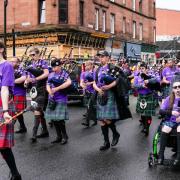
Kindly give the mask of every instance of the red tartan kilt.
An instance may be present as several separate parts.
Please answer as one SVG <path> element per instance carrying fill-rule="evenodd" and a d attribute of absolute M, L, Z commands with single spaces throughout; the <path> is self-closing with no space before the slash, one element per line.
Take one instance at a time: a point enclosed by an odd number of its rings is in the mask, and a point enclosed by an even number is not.
<path fill-rule="evenodd" d="M 0 128 L 0 149 L 3 148 L 11 148 L 14 144 L 14 125 L 12 122 L 11 124 L 5 125 L 1 127 Z M 9 113 L 12 117 L 15 113 L 15 108 L 13 100 L 12 100 L 10 101 L 9 102 Z M 3 115 L 2 102 L 0 98 L 0 122 L 2 121 L 3 123 Z"/>
<path fill-rule="evenodd" d="M 26 96 L 14 96 L 14 101 L 16 112 L 20 112 L 24 110 L 25 109 L 27 104 L 26 100 Z"/>

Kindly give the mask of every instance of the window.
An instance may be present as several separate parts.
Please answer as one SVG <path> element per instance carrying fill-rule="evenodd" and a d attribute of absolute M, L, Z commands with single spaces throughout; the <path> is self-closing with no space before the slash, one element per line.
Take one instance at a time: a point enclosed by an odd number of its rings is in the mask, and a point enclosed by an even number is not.
<path fill-rule="evenodd" d="M 155 44 L 156 41 L 156 27 L 154 27 L 153 30 L 153 40 Z"/>
<path fill-rule="evenodd" d="M 80 1 L 80 25 L 83 26 L 84 24 L 84 2 L 82 1 Z"/>
<path fill-rule="evenodd" d="M 136 21 L 133 21 L 133 37 L 135 40 L 136 36 Z"/>
<path fill-rule="evenodd" d="M 157 3 L 153 2 L 153 16 L 156 17 L 156 4 Z"/>
<path fill-rule="evenodd" d="M 110 14 L 110 33 L 114 34 L 115 30 L 115 15 L 114 14 Z"/>
<path fill-rule="evenodd" d="M 139 25 L 139 40 L 142 41 L 143 39 L 143 24 L 141 22 Z"/>
<path fill-rule="evenodd" d="M 59 0 L 59 23 L 62 24 L 67 24 L 68 22 L 68 0 Z"/>
<path fill-rule="evenodd" d="M 142 13 L 142 0 L 139 0 L 139 12 Z"/>
<path fill-rule="evenodd" d="M 123 17 L 123 22 L 122 27 L 123 29 L 123 33 L 126 33 L 126 17 Z"/>
<path fill-rule="evenodd" d="M 132 7 L 135 12 L 136 9 L 136 0 L 132 0 Z"/>
<path fill-rule="evenodd" d="M 102 22 L 102 31 L 105 32 L 106 30 L 106 13 L 107 12 L 103 11 Z"/>
<path fill-rule="evenodd" d="M 99 9 L 95 9 L 95 30 L 99 30 Z"/>
<path fill-rule="evenodd" d="M 44 0 L 40 0 L 39 3 L 39 23 L 42 24 L 46 22 L 46 1 Z"/>

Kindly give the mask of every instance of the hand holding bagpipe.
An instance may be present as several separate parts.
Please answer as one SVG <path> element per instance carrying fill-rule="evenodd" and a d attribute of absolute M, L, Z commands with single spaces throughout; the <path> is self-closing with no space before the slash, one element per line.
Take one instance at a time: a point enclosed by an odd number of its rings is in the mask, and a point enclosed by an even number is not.
<path fill-rule="evenodd" d="M 0 128 L 5 125 L 9 124 L 13 121 L 16 121 L 18 116 L 19 116 L 28 111 L 32 111 L 33 109 L 37 108 L 38 104 L 35 102 L 31 102 L 31 105 L 22 111 L 18 113 L 12 117 L 7 113 L 8 114 L 4 113 L 4 120 L 5 118 L 4 122 L 0 123 Z"/>

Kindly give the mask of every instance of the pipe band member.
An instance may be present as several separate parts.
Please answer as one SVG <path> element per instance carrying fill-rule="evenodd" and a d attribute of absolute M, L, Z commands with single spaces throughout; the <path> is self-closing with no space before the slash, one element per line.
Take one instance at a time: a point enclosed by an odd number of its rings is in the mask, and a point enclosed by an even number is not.
<path fill-rule="evenodd" d="M 172 59 L 169 59 L 167 63 L 167 67 L 165 67 L 162 71 L 162 83 L 161 81 L 162 87 L 162 102 L 163 102 L 165 98 L 169 96 L 170 92 L 170 87 L 172 80 L 175 75 L 176 71 L 176 67 L 175 69 L 173 61 Z"/>
<path fill-rule="evenodd" d="M 141 121 L 143 125 L 143 127 L 142 132 L 145 133 L 146 136 L 148 136 L 149 132 L 149 128 L 152 121 L 152 116 L 154 116 L 157 103 L 157 102 L 154 96 L 153 92 L 148 86 L 149 83 L 153 83 L 154 80 L 155 82 L 155 78 L 151 78 L 148 74 L 147 70 L 147 66 L 145 63 L 141 63 L 140 68 L 140 74 L 139 72 L 138 76 L 135 76 L 134 83 L 134 88 L 137 89 L 138 93 L 137 103 L 136 108 L 136 112 L 140 114 L 141 114 Z M 146 79 L 143 77 L 146 76 L 150 78 Z"/>
<path fill-rule="evenodd" d="M 56 59 L 51 62 L 51 64 L 53 72 L 49 74 L 46 88 L 49 94 L 48 103 L 45 115 L 46 119 L 53 122 L 54 128 L 55 126 L 57 136 L 55 140 L 50 143 L 60 143 L 63 145 L 67 143 L 68 139 L 68 134 L 67 136 L 65 121 L 69 119 L 67 108 L 67 95 L 68 89 L 66 88 L 70 87 L 71 83 L 72 83 L 68 72 L 65 70 L 61 68 L 61 63 L 59 59 Z"/>
<path fill-rule="evenodd" d="M 13 153 L 11 149 L 14 145 L 14 125 L 11 120 L 10 122 L 9 120 L 11 117 L 15 112 L 15 108 L 13 103 L 12 96 L 10 99 L 10 95 L 12 94 L 14 83 L 14 71 L 12 65 L 6 61 L 5 52 L 4 53 L 5 48 L 4 44 L 0 41 L 0 95 L 1 93 L 0 102 L 0 124 L 4 122 L 4 120 L 7 124 L 0 127 L 0 151 L 10 170 L 12 175 L 11 179 L 14 180 L 21 180 L 21 176 L 18 171 L 16 166 L 15 159 Z"/>
<path fill-rule="evenodd" d="M 48 64 L 45 60 L 41 59 L 40 58 L 40 52 L 38 48 L 33 47 L 29 52 L 29 55 L 32 59 L 32 63 L 29 69 L 26 70 L 30 73 L 25 81 L 25 84 L 27 84 L 31 83 L 33 86 L 31 90 L 32 94 L 32 100 L 35 101 L 38 105 L 39 106 L 35 109 L 34 110 L 34 123 L 33 132 L 31 140 L 32 143 L 36 142 L 37 139 L 35 138 L 40 138 L 49 137 L 49 135 L 46 124 L 46 121 L 44 117 L 44 112 L 42 112 L 46 109 L 48 96 L 46 90 L 46 83 L 48 75 L 49 75 Z M 41 134 L 37 135 L 39 124 L 41 124 L 42 128 L 42 130 Z"/>
<path fill-rule="evenodd" d="M 97 124 L 96 115 L 96 111 L 93 100 L 94 99 L 93 97 L 95 92 L 93 86 L 94 77 L 93 62 L 89 60 L 85 62 L 85 71 L 81 73 L 80 80 L 80 85 L 83 89 L 85 95 L 84 96 L 87 102 L 86 101 L 87 110 L 85 118 L 85 122 L 82 123 L 82 125 L 89 127 L 90 120 L 92 120 L 95 122 L 91 125 L 93 126 Z"/>
<path fill-rule="evenodd" d="M 158 162 L 159 164 L 163 164 L 164 158 L 164 154 L 165 148 L 167 144 L 169 133 L 173 130 L 171 129 L 176 128 L 177 130 L 177 156 L 173 163 L 174 166 L 180 165 L 180 79 L 173 81 L 172 90 L 171 95 L 167 97 L 161 106 L 160 111 L 161 116 L 165 117 L 164 118 L 163 126 L 161 131 L 160 140 L 160 148 L 158 156 Z"/>
<path fill-rule="evenodd" d="M 100 151 L 102 151 L 106 150 L 110 148 L 109 135 L 108 130 L 109 132 L 109 127 L 110 128 L 113 134 L 113 139 L 111 145 L 111 146 L 115 146 L 118 143 L 120 135 L 116 128 L 114 121 L 118 119 L 119 119 L 119 115 L 116 102 L 114 93 L 110 90 L 115 86 L 116 86 L 116 80 L 115 80 L 111 83 L 109 85 L 105 85 L 102 79 L 104 76 L 108 75 L 108 71 L 109 53 L 106 51 L 99 51 L 99 53 L 97 54 L 101 64 L 101 67 L 95 72 L 94 77 L 95 80 L 93 84 L 94 89 L 97 91 L 97 119 L 101 127 L 101 130 L 104 137 L 104 144 L 100 147 Z"/>
<path fill-rule="evenodd" d="M 11 62 L 14 68 L 15 85 L 14 88 L 14 100 L 16 112 L 18 113 L 22 111 L 26 108 L 27 104 L 26 97 L 26 88 L 24 87 L 24 83 L 26 79 L 26 72 L 20 65 L 20 59 L 16 57 L 13 57 L 11 60 Z M 27 131 L 27 129 L 24 122 L 24 118 L 23 114 L 17 117 L 17 118 L 20 125 L 19 130 L 18 130 L 14 133 L 26 133 Z"/>

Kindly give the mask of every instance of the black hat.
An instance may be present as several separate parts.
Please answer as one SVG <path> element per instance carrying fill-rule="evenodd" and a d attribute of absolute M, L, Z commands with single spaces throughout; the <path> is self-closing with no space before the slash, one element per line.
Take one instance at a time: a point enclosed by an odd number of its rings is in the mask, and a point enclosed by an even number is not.
<path fill-rule="evenodd" d="M 60 60 L 58 59 L 53 59 L 51 62 L 51 66 L 54 67 L 62 65 L 61 64 Z"/>
<path fill-rule="evenodd" d="M 103 51 L 99 51 L 97 54 L 97 56 L 103 55 L 104 56 L 109 56 L 109 53 L 105 50 L 101 50 Z"/>

